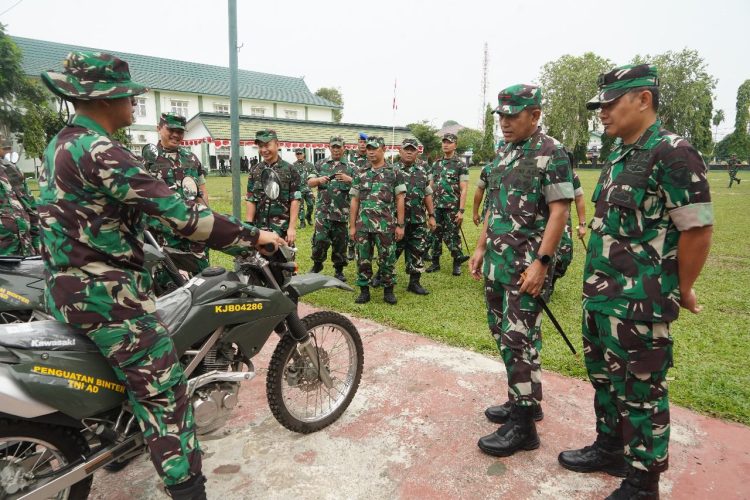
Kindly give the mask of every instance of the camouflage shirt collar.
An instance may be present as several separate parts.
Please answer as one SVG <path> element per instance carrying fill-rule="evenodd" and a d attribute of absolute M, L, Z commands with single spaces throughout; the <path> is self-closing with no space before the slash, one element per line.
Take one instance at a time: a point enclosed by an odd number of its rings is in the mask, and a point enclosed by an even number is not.
<path fill-rule="evenodd" d="M 76 114 L 73 118 L 71 125 L 86 128 L 95 132 L 101 135 L 109 136 L 109 134 L 99 123 L 92 119 L 86 116 Z"/>
<path fill-rule="evenodd" d="M 654 139 L 658 138 L 658 133 L 662 126 L 661 121 L 657 119 L 652 125 L 648 127 L 635 143 L 628 145 L 623 144 L 622 139 L 618 138 L 615 143 L 615 148 L 613 152 L 619 152 L 618 156 L 621 157 L 635 149 L 651 149 L 654 145 Z"/>
<path fill-rule="evenodd" d="M 179 145 L 177 148 L 171 150 L 166 148 L 162 145 L 161 141 L 160 141 L 158 142 L 157 143 L 157 149 L 160 153 L 169 154 L 174 154 L 179 153 L 180 149 Z"/>
<path fill-rule="evenodd" d="M 542 136 L 541 127 L 537 127 L 533 134 L 526 139 L 517 143 L 513 143 L 513 148 L 522 149 L 526 151 L 531 150 L 537 150 L 541 148 L 542 142 Z"/>

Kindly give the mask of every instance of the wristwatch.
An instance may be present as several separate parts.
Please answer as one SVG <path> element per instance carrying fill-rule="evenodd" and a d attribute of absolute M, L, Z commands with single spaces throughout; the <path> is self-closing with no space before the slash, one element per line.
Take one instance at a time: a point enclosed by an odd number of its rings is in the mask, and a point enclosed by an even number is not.
<path fill-rule="evenodd" d="M 459 208 L 459 213 L 464 214 L 465 212 L 465 208 Z"/>
<path fill-rule="evenodd" d="M 405 224 L 404 226 L 404 223 L 397 223 L 397 227 L 400 228 L 404 228 Z"/>
<path fill-rule="evenodd" d="M 551 261 L 551 256 L 549 255 L 542 254 L 537 256 L 537 260 L 538 260 L 544 265 L 548 265 Z"/>

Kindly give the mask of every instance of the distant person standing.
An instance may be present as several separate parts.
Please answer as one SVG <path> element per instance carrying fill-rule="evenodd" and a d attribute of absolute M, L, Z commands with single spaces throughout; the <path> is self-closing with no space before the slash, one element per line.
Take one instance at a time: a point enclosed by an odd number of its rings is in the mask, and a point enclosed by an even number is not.
<path fill-rule="evenodd" d="M 40 223 L 35 201 L 30 191 L 23 175 L 16 165 L 11 162 L 9 158 L 12 152 L 12 142 L 4 139 L 0 156 L 0 255 L 16 255 L 27 256 L 39 254 L 40 230 Z"/>
<path fill-rule="evenodd" d="M 349 162 L 354 165 L 354 171 L 364 168 L 367 162 L 366 146 L 369 135 L 361 131 L 358 136 L 357 149 L 350 156 Z M 347 245 L 347 258 L 351 261 L 356 258 L 355 251 L 356 242 L 352 239 L 349 239 Z"/>
<path fill-rule="evenodd" d="M 737 176 L 740 167 L 740 163 L 737 158 L 737 154 L 732 154 L 728 162 L 729 186 L 727 187 L 732 188 L 733 183 L 735 182 L 739 185 L 741 180 Z"/>
<path fill-rule="evenodd" d="M 315 200 L 311 189 L 307 183 L 308 176 L 313 173 L 314 167 L 311 163 L 307 162 L 305 158 L 303 149 L 297 148 L 295 151 L 296 160 L 293 165 L 297 170 L 300 175 L 301 181 L 301 195 L 299 215 L 300 223 L 300 229 L 305 228 L 305 221 L 309 225 L 313 225 L 312 219 L 314 210 L 314 206 Z"/>

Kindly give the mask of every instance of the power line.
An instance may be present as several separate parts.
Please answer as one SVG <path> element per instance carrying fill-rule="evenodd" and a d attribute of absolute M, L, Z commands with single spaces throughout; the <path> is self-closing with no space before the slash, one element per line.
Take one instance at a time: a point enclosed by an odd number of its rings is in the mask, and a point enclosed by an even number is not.
<path fill-rule="evenodd" d="M 4 11 L 0 13 L 0 17 L 1 16 L 5 14 L 14 8 L 18 5 L 24 1 L 22 0 L 18 0 L 17 2 L 10 7 Z"/>

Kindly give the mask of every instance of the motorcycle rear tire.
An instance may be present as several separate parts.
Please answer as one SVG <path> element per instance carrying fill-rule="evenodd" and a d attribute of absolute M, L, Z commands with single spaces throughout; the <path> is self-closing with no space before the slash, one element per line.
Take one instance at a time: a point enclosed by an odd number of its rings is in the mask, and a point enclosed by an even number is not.
<path fill-rule="evenodd" d="M 304 434 L 315 432 L 324 428 L 336 421 L 348 407 L 357 391 L 362 375 L 364 358 L 362 341 L 358 331 L 348 318 L 338 313 L 330 311 L 322 311 L 307 316 L 301 319 L 308 331 L 322 325 L 331 324 L 338 327 L 349 336 L 355 351 L 354 356 L 356 365 L 351 382 L 348 386 L 348 392 L 331 413 L 322 418 L 315 420 L 300 420 L 287 408 L 282 389 L 287 382 L 285 377 L 287 365 L 291 357 L 295 354 L 298 343 L 288 334 L 284 335 L 280 340 L 272 356 L 267 373 L 266 388 L 267 396 L 270 408 L 275 418 L 286 428 L 292 431 Z"/>
<path fill-rule="evenodd" d="M 78 460 L 89 453 L 89 448 L 82 436 L 74 430 L 68 428 L 22 421 L 8 420 L 0 420 L 0 443 L 3 438 L 13 437 L 22 439 L 27 438 L 49 444 L 62 454 L 68 464 Z M 93 479 L 93 474 L 70 487 L 67 500 L 85 500 L 89 494 Z M 23 494 L 30 493 L 24 489 Z M 2 454 L 0 454 L 0 462 L 2 462 Z"/>

